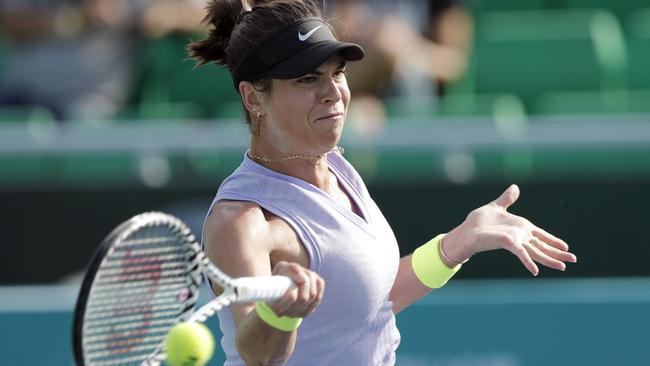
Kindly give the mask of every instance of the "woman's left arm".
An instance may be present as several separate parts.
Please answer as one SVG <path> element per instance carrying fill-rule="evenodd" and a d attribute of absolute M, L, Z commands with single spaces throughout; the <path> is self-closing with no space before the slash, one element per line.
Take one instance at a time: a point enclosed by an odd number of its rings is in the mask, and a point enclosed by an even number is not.
<path fill-rule="evenodd" d="M 511 185 L 501 196 L 492 202 L 472 211 L 463 223 L 444 236 L 440 244 L 440 252 L 445 253 L 439 257 L 450 268 L 459 263 L 463 263 L 475 254 L 480 252 L 498 249 L 506 249 L 519 258 L 522 263 L 533 275 L 537 275 L 539 271 L 536 262 L 550 268 L 564 271 L 566 267 L 565 262 L 577 262 L 576 256 L 568 251 L 569 247 L 565 242 L 533 224 L 525 218 L 507 212 L 508 207 L 512 205 L 519 197 L 519 188 L 515 185 Z M 412 255 L 401 258 L 398 273 L 390 294 L 390 299 L 393 303 L 393 311 L 397 313 L 427 294 L 431 289 L 420 281 L 412 267 Z"/>

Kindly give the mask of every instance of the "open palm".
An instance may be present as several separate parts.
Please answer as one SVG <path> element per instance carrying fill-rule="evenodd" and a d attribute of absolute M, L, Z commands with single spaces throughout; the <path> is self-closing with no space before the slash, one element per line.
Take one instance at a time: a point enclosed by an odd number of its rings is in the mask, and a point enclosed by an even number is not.
<path fill-rule="evenodd" d="M 533 224 L 525 218 L 510 213 L 506 210 L 519 198 L 519 188 L 515 185 L 511 185 L 499 198 L 471 212 L 463 223 L 448 234 L 443 240 L 443 250 L 452 258 L 463 261 L 480 252 L 498 249 L 506 249 L 515 255 L 533 275 L 537 275 L 539 270 L 535 262 L 539 263 L 545 266 L 563 271 L 566 267 L 565 262 L 577 262 L 576 256 L 568 251 L 569 247 L 565 242 Z"/>

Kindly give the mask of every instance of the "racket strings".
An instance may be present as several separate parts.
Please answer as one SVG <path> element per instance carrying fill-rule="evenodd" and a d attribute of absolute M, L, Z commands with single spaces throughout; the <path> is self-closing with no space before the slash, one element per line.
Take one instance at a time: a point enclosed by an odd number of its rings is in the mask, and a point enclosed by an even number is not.
<path fill-rule="evenodd" d="M 96 324 L 102 324 L 103 321 L 114 319 L 117 317 L 127 318 L 130 316 L 137 316 L 145 313 L 150 314 L 149 319 L 154 317 L 153 313 L 166 309 L 173 308 L 179 309 L 181 305 L 177 299 L 176 301 L 176 294 L 178 291 L 169 294 L 173 296 L 166 298 L 160 298 L 156 301 L 149 302 L 148 300 L 137 300 L 137 303 L 129 304 L 118 303 L 114 306 L 99 306 L 87 312 L 89 325 Z"/>
<path fill-rule="evenodd" d="M 142 273 L 146 273 L 157 270 L 160 265 L 170 267 L 174 266 L 178 267 L 179 262 L 177 262 L 178 256 L 177 252 L 169 255 L 160 255 L 153 259 L 148 257 L 140 259 L 138 258 L 129 258 L 130 264 L 127 268 L 124 268 L 124 264 L 120 261 L 117 265 L 112 265 L 108 264 L 102 271 L 104 276 L 119 275 L 124 275 Z M 117 258 L 112 259 L 117 261 Z"/>
<path fill-rule="evenodd" d="M 92 329 L 87 332 L 85 341 L 102 339 L 107 337 L 106 333 L 111 332 L 117 334 L 123 334 L 127 335 L 136 330 L 142 327 L 141 321 L 141 317 L 139 316 L 125 317 L 121 318 L 122 322 L 119 324 L 115 324 L 114 321 L 97 321 L 92 324 Z M 161 315 L 156 318 L 150 318 L 147 322 L 148 326 L 153 329 L 167 324 L 168 318 L 170 316 L 178 313 L 178 308 L 175 309 L 171 308 L 159 308 L 155 310 Z"/>
<path fill-rule="evenodd" d="M 186 272 L 186 267 L 182 267 L 178 265 L 166 265 L 158 264 L 145 271 L 133 273 L 133 270 L 126 270 L 120 274 L 112 274 L 104 275 L 98 280 L 98 284 L 119 284 L 130 283 L 134 281 L 143 281 L 151 280 L 151 282 L 157 284 L 160 280 L 159 275 L 160 271 L 165 271 L 166 276 L 183 276 Z"/>
<path fill-rule="evenodd" d="M 162 225 L 154 223 L 151 227 L 138 228 L 124 237 L 106 257 L 96 275 L 96 279 L 90 292 L 84 325 L 84 352 L 91 365 L 138 365 L 159 346 L 168 331 L 175 323 L 178 316 L 192 309 L 197 296 L 201 278 L 191 272 L 199 267 L 191 261 L 192 253 L 185 244 L 186 236 L 172 225 Z"/>
<path fill-rule="evenodd" d="M 179 303 L 176 297 L 178 290 L 159 292 L 153 297 L 149 299 L 145 299 L 134 297 L 132 301 L 121 299 L 110 298 L 103 302 L 99 301 L 95 303 L 93 308 L 86 313 L 89 315 L 94 315 L 93 320 L 100 320 L 107 317 L 113 317 L 117 314 L 123 314 L 138 313 L 151 310 L 156 311 L 168 308 L 179 308 Z"/>
<path fill-rule="evenodd" d="M 117 359 L 109 359 L 97 361 L 92 364 L 94 366 L 106 366 L 121 365 L 135 365 L 142 366 L 147 365 L 156 366 L 160 364 L 160 362 L 154 362 L 149 364 L 147 363 L 143 363 L 144 358 L 141 354 L 136 356 L 128 356 Z"/>
<path fill-rule="evenodd" d="M 153 337 L 149 338 L 152 340 L 143 342 L 137 339 L 131 338 L 123 338 L 117 337 L 110 340 L 111 346 L 120 348 L 126 352 L 140 351 L 141 350 L 157 346 L 159 344 L 154 344 Z M 95 339 L 87 343 L 87 347 L 89 351 L 96 351 L 94 356 L 97 357 L 105 356 L 111 354 L 116 354 L 112 349 L 107 351 L 104 342 L 106 341 L 97 337 Z M 162 332 L 158 332 L 159 335 L 164 337 L 166 334 Z"/>
<path fill-rule="evenodd" d="M 120 362 L 116 364 L 124 365 L 128 364 L 124 359 L 136 355 L 135 360 L 139 361 L 133 365 L 139 365 L 146 357 L 149 354 L 158 347 L 160 340 L 155 341 L 156 337 L 150 337 L 148 341 L 142 342 L 137 342 L 133 340 L 114 340 L 110 342 L 113 349 L 106 351 L 106 348 L 99 348 L 94 352 L 93 357 L 95 360 L 91 365 L 95 365 L 102 361 L 106 361 L 114 359 Z M 167 333 L 159 332 L 158 331 L 157 338 L 164 338 Z"/>
<path fill-rule="evenodd" d="M 116 282 L 112 284 L 108 283 L 104 283 L 99 289 L 99 287 L 95 289 L 94 295 L 96 295 L 98 299 L 109 296 L 111 294 L 115 293 L 115 291 L 122 288 L 127 295 L 130 292 L 134 292 L 140 294 L 145 290 L 150 287 L 148 283 L 144 283 L 138 282 L 130 283 L 129 286 L 125 286 L 123 282 Z M 161 287 L 164 286 L 176 287 L 177 286 L 189 283 L 193 283 L 193 281 L 189 281 L 185 278 L 179 278 L 173 277 L 171 278 L 161 278 L 158 283 Z"/>

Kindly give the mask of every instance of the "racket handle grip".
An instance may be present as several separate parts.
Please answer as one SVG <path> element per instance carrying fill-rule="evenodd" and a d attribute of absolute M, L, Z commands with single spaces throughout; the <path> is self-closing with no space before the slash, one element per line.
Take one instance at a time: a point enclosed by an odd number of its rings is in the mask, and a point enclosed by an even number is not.
<path fill-rule="evenodd" d="M 237 296 L 236 302 L 240 303 L 249 302 L 253 302 L 278 299 L 283 296 L 286 292 L 295 285 L 289 277 L 283 276 L 261 276 L 259 277 L 241 277 L 234 280 Z"/>

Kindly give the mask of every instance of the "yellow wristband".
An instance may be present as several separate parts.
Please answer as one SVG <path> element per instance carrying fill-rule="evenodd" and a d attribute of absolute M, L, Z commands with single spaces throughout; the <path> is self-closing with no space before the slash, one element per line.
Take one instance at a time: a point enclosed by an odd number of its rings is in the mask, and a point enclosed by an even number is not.
<path fill-rule="evenodd" d="M 440 255 L 440 244 L 445 234 L 440 234 L 415 250 L 412 255 L 411 264 L 414 272 L 419 280 L 426 286 L 430 288 L 439 288 L 445 285 L 448 280 L 455 275 L 462 265 L 461 263 L 451 268 L 444 263 Z"/>
<path fill-rule="evenodd" d="M 298 328 L 302 321 L 302 318 L 296 317 L 295 318 L 291 317 L 284 316 L 278 317 L 268 305 L 265 301 L 261 301 L 256 303 L 255 309 L 257 314 L 259 318 L 272 327 L 283 331 L 290 332 Z"/>

